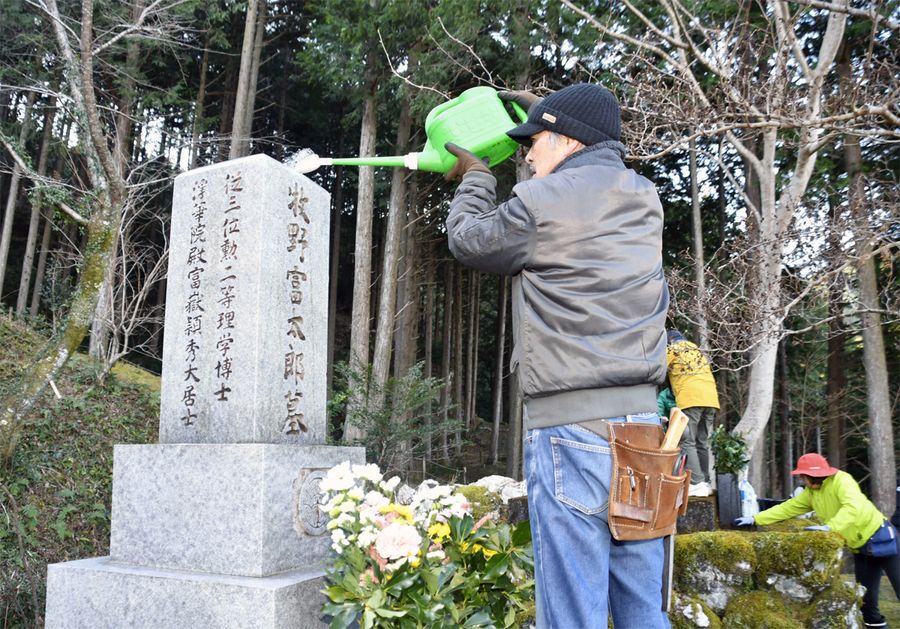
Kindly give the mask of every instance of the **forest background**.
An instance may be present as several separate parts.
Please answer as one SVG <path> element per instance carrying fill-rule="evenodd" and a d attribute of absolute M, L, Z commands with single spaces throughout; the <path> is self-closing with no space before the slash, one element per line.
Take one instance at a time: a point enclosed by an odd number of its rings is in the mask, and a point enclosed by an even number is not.
<path fill-rule="evenodd" d="M 286 161 L 301 147 L 325 156 L 401 154 L 422 148 L 424 117 L 431 108 L 477 84 L 547 93 L 576 81 L 596 81 L 610 88 L 622 102 L 629 164 L 657 184 L 665 210 L 664 256 L 673 299 L 669 320 L 705 349 L 715 366 L 722 405 L 717 422 L 745 436 L 752 450 L 751 480 L 761 496 L 786 496 L 793 487 L 789 472 L 798 455 L 815 449 L 855 476 L 884 512 L 894 511 L 900 368 L 900 280 L 898 273 L 900 130 L 898 42 L 900 11 L 897 0 L 407 0 L 81 0 L 0 0 L 0 302 L 13 316 L 47 336 L 15 383 L 5 383 L 0 414 L 0 459 L 8 464 L 31 427 L 25 420 L 70 355 L 82 349 L 100 362 L 99 381 L 121 359 L 160 372 L 172 177 L 187 169 L 259 152 Z M 484 443 L 490 465 L 519 477 L 521 464 L 521 404 L 510 372 L 509 280 L 464 269 L 449 255 L 443 223 L 454 187 L 436 174 L 338 166 L 310 174 L 332 194 L 329 354 L 333 438 L 367 444 L 370 458 L 395 471 L 460 473 L 468 442 Z M 527 173 L 520 155 L 495 169 L 502 197 Z"/>

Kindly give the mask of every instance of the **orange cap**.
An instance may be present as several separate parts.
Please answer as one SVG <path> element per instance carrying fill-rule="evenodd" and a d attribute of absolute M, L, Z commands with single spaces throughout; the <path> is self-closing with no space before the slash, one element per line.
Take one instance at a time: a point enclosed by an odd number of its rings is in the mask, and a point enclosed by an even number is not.
<path fill-rule="evenodd" d="M 801 456 L 798 461 L 796 469 L 791 472 L 792 475 L 807 475 L 813 477 L 827 477 L 835 474 L 840 470 L 830 466 L 826 458 L 819 454 L 815 453 L 808 453 Z"/>

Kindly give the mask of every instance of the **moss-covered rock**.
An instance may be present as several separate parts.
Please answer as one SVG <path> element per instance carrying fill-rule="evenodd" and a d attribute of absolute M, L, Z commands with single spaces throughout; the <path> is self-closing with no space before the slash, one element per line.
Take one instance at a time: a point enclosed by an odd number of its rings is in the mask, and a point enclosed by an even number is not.
<path fill-rule="evenodd" d="M 786 598 L 806 603 L 831 586 L 835 574 L 840 572 L 843 549 L 843 539 L 834 533 L 811 532 L 783 533 L 766 532 L 746 535 L 755 550 L 757 561 L 754 577 L 759 588 L 774 589 Z"/>
<path fill-rule="evenodd" d="M 676 536 L 676 558 L 674 570 L 674 585 L 678 592 L 697 597 L 718 614 L 725 609 L 730 598 L 739 593 L 751 590 L 753 586 L 752 574 L 757 561 L 756 552 L 745 534 L 727 531 L 696 533 Z"/>
<path fill-rule="evenodd" d="M 805 625 L 797 617 L 797 612 L 786 605 L 784 600 L 776 592 L 754 591 L 733 597 L 729 602 L 723 617 L 723 625 L 731 629 L 757 629 L 761 628 L 772 629 L 804 629 Z"/>
<path fill-rule="evenodd" d="M 673 629 L 720 629 L 723 625 L 717 614 L 698 597 L 680 595 L 675 593 L 669 617 Z"/>
<path fill-rule="evenodd" d="M 852 577 L 846 577 L 839 575 L 833 579 L 829 587 L 817 596 L 808 608 L 806 627 L 813 629 L 857 629 L 862 626 L 862 617 L 860 613 L 861 598 L 864 592 L 864 588 L 856 583 Z"/>
<path fill-rule="evenodd" d="M 491 514 L 495 519 L 500 517 L 503 504 L 502 498 L 499 494 L 475 485 L 460 486 L 455 491 L 465 496 L 470 504 L 472 516 L 476 521 L 487 514 Z"/>

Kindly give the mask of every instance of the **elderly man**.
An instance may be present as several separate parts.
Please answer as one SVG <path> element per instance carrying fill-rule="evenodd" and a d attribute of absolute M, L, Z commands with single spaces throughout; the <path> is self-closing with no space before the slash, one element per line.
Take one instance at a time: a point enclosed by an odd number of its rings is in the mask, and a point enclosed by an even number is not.
<path fill-rule="evenodd" d="M 526 158 L 534 177 L 515 186 L 510 200 L 496 204 L 495 179 L 477 156 L 451 144 L 446 148 L 460 159 L 450 177 L 462 177 L 446 220 L 450 249 L 459 261 L 479 270 L 513 276 L 514 349 L 511 357 L 525 401 L 525 462 L 535 559 L 538 628 L 605 629 L 609 612 L 616 627 L 650 629 L 670 626 L 661 604 L 664 540 L 618 541 L 611 536 L 607 516 L 612 464 L 608 440 L 608 422 L 658 423 L 656 387 L 665 380 L 665 319 L 669 300 L 661 259 L 663 213 L 654 185 L 623 164 L 625 148 L 620 141 L 620 110 L 616 98 L 605 87 L 577 83 L 540 100 L 527 92 L 503 92 L 500 97 L 528 108 L 528 120 L 508 134 L 529 149 Z"/>

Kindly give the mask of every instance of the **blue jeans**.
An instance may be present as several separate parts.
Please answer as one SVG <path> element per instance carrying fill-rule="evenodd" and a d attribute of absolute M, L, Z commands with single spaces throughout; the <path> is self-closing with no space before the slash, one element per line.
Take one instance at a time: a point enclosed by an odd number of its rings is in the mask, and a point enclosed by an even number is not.
<path fill-rule="evenodd" d="M 525 438 L 525 469 L 534 553 L 538 629 L 607 629 L 610 611 L 616 629 L 666 629 L 670 627 L 667 615 L 662 609 L 663 539 L 625 542 L 614 541 L 608 527 L 607 514 L 612 462 L 608 441 L 576 424 L 530 429 Z M 659 424 L 657 413 L 614 418 L 608 421 L 636 421 Z"/>

